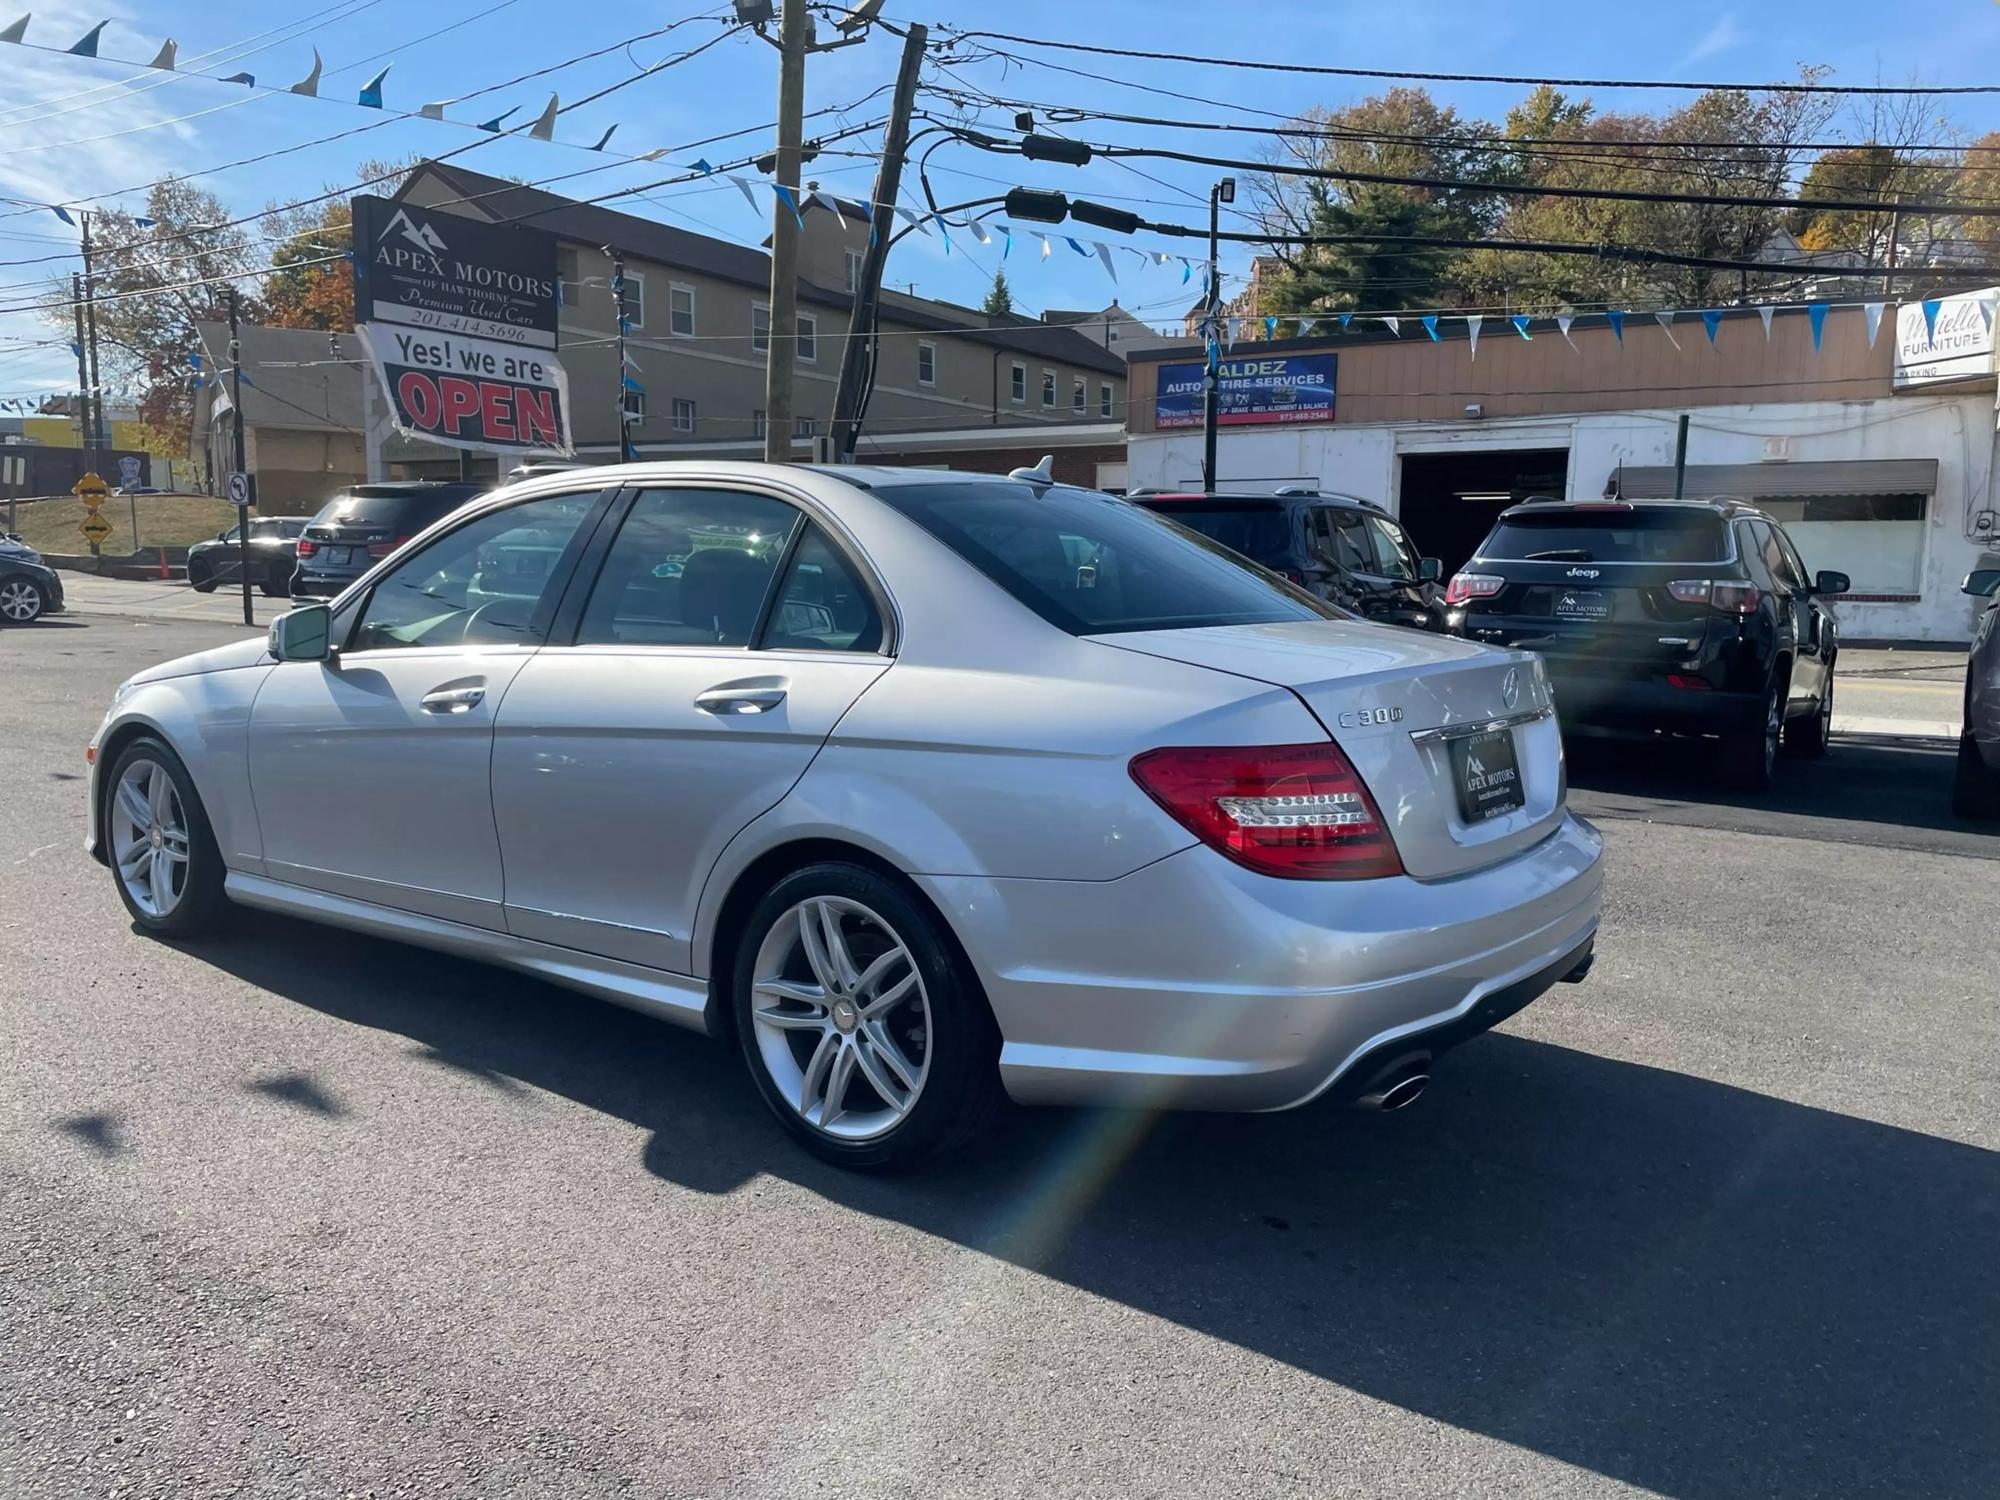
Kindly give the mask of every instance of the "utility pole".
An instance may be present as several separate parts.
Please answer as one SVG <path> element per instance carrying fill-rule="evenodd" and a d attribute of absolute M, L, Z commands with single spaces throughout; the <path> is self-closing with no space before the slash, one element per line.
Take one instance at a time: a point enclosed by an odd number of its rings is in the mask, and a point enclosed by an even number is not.
<path fill-rule="evenodd" d="M 246 447 L 241 375 L 238 294 L 233 282 L 227 288 L 227 297 L 234 460 L 235 472 L 247 474 Z M 251 505 L 238 507 L 238 539 L 243 623 L 248 626 L 254 625 L 250 580 L 248 541 Z"/>
<path fill-rule="evenodd" d="M 806 0 L 783 0 L 779 45 L 781 56 L 775 181 L 786 192 L 774 195 L 766 388 L 765 462 L 782 463 L 791 459 L 797 332 L 796 308 L 804 73 L 809 17 Z"/>
<path fill-rule="evenodd" d="M 1219 262 L 1219 208 L 1222 203 L 1234 201 L 1235 179 L 1226 177 L 1212 187 L 1210 197 L 1208 310 L 1206 319 L 1208 355 L 1204 383 L 1204 442 L 1203 483 L 1206 490 L 1215 490 L 1217 482 L 1219 348 L 1221 341 L 1221 292 Z"/>
<path fill-rule="evenodd" d="M 626 384 L 626 342 L 627 320 L 626 281 L 622 251 L 613 247 L 606 247 L 613 264 L 612 287 L 616 328 L 616 377 L 615 386 L 616 414 L 620 462 L 636 461 L 638 456 L 629 433 L 630 419 L 625 398 Z"/>
<path fill-rule="evenodd" d="M 851 461 L 857 448 L 866 388 L 872 383 L 882 284 L 895 221 L 893 210 L 898 197 L 914 99 L 929 34 L 924 24 L 911 24 L 905 35 L 882 161 L 874 187 L 870 212 L 872 231 L 851 310 L 849 331 L 836 388 L 831 429 L 841 461 Z"/>
<path fill-rule="evenodd" d="M 1690 423 L 1689 414 L 1683 413 L 1678 417 L 1674 464 L 1674 501 L 1682 500 L 1684 493 L 1687 448 Z"/>
<path fill-rule="evenodd" d="M 75 331 L 75 347 L 78 364 L 78 414 L 79 446 L 84 452 L 86 470 L 94 470 L 95 466 L 91 452 L 94 442 L 91 409 L 82 275 L 72 272 L 72 295 Z"/>
<path fill-rule="evenodd" d="M 91 214 L 84 213 L 81 220 L 82 250 L 84 265 L 83 276 L 85 300 L 84 308 L 87 331 L 88 362 L 90 382 L 90 408 L 93 414 L 93 446 L 101 455 L 108 445 L 108 435 L 104 415 L 99 369 L 97 319 L 95 314 L 94 261 L 91 234 Z M 136 550 L 137 540 L 135 532 L 134 545 Z"/>

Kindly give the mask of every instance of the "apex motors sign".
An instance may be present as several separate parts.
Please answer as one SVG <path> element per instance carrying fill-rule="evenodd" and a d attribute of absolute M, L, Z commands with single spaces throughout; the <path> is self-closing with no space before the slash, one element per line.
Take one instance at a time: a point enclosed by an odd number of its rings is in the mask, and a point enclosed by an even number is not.
<path fill-rule="evenodd" d="M 556 240 L 545 232 L 514 225 L 497 225 L 372 196 L 353 199 L 356 327 L 388 398 L 395 426 L 411 435 L 457 448 L 572 452 L 567 376 L 557 355 Z"/>
<path fill-rule="evenodd" d="M 1249 356 L 1221 359 L 1218 368 L 1218 426 L 1266 425 L 1332 421 L 1334 417 L 1337 354 Z M 1204 363 L 1168 363 L 1159 366 L 1155 421 L 1158 429 L 1201 427 L 1204 419 Z"/>

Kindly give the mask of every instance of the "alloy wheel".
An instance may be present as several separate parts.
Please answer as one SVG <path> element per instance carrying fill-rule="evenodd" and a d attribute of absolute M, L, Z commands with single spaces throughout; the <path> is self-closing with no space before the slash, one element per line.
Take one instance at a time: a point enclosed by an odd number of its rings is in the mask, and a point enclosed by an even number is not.
<path fill-rule="evenodd" d="M 191 841 L 186 812 L 169 771 L 156 761 L 140 758 L 127 764 L 111 797 L 112 852 L 119 879 L 135 907 L 150 918 L 165 918 L 174 913 L 187 889 Z"/>
<path fill-rule="evenodd" d="M 852 1143 L 880 1137 L 906 1119 L 923 1091 L 929 1068 L 932 1019 L 929 998 L 907 944 L 879 914 L 855 900 L 828 895 L 808 897 L 782 913 L 769 929 L 756 955 L 750 1002 L 755 1044 L 776 1090 L 807 1125 L 832 1138 Z"/>
<path fill-rule="evenodd" d="M 42 600 L 38 589 L 32 583 L 16 578 L 0 584 L 0 615 L 15 623 L 29 623 L 41 613 Z"/>

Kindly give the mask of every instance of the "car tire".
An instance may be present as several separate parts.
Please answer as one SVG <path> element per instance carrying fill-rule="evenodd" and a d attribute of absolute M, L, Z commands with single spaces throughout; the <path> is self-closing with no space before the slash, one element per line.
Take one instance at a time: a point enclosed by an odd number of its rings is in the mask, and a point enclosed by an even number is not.
<path fill-rule="evenodd" d="M 1961 733 L 1955 769 L 1952 804 L 1954 813 L 1963 818 L 1979 820 L 2000 819 L 2000 774 L 1985 764 L 1969 729 Z"/>
<path fill-rule="evenodd" d="M 188 575 L 189 586 L 197 592 L 207 593 L 213 592 L 218 583 L 211 569 L 190 564 Z"/>
<path fill-rule="evenodd" d="M 1782 677 L 1773 682 L 1766 696 L 1762 724 L 1757 728 L 1734 731 L 1722 737 L 1721 768 L 1725 782 L 1738 790 L 1763 793 L 1772 786 L 1779 747 L 1783 736 L 1783 712 L 1788 693 L 1788 680 Z"/>
<path fill-rule="evenodd" d="M 213 926 L 224 903 L 224 866 L 205 810 L 184 763 L 164 742 L 149 736 L 135 740 L 121 752 L 106 778 L 101 829 L 117 892 L 136 925 L 155 935 L 176 939 L 196 937 Z"/>
<path fill-rule="evenodd" d="M 734 963 L 732 1005 L 740 1047 L 756 1088 L 787 1134 L 819 1158 L 851 1170 L 901 1169 L 961 1143 L 989 1128 L 1005 1103 L 997 1068 L 1000 1036 L 976 976 L 938 919 L 915 897 L 885 875 L 860 866 L 829 861 L 784 876 L 757 905 L 742 928 Z"/>
<path fill-rule="evenodd" d="M 1783 749 L 1788 756 L 1803 759 L 1823 758 L 1829 750 L 1834 696 L 1834 662 L 1830 659 L 1826 666 L 1825 684 L 1818 707 L 1809 718 L 1795 719 L 1784 724 Z"/>
<path fill-rule="evenodd" d="M 33 623 L 46 610 L 47 600 L 42 587 L 32 578 L 16 576 L 0 579 L 0 624 L 23 625 Z"/>

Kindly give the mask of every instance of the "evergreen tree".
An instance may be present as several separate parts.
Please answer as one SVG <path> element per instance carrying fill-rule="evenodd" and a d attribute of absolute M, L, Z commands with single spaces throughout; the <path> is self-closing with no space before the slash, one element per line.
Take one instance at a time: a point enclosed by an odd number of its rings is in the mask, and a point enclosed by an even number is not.
<path fill-rule="evenodd" d="M 1010 288 L 1003 270 L 996 273 L 988 293 L 980 309 L 990 317 L 1010 316 L 1014 311 Z"/>

